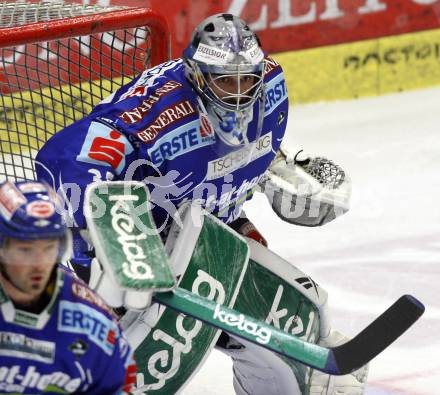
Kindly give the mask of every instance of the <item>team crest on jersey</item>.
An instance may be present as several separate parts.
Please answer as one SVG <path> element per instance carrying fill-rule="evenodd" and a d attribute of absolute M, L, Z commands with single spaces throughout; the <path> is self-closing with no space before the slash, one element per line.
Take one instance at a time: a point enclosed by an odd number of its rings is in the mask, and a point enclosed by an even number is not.
<path fill-rule="evenodd" d="M 178 121 L 188 117 L 196 113 L 196 110 L 189 100 L 185 100 L 174 104 L 168 107 L 160 113 L 158 117 L 145 129 L 137 133 L 138 138 L 145 143 L 149 143 L 153 141 L 162 131 L 168 128 L 174 124 Z"/>
<path fill-rule="evenodd" d="M 285 120 L 286 116 L 286 115 L 284 111 L 280 111 L 277 118 L 277 124 L 278 126 L 282 124 L 281 123 Z"/>
<path fill-rule="evenodd" d="M 75 357 L 79 359 L 81 357 L 86 353 L 89 347 L 89 345 L 87 343 L 80 339 L 78 339 L 69 346 L 68 348 L 75 356 Z"/>
<path fill-rule="evenodd" d="M 98 122 L 92 122 L 90 126 L 85 140 L 81 149 L 80 154 L 75 158 L 79 161 L 102 166 L 112 167 L 116 172 L 116 174 L 120 174 L 125 166 L 126 161 L 125 157 L 133 152 L 133 148 L 126 137 L 118 131 L 112 129 L 105 125 Z"/>

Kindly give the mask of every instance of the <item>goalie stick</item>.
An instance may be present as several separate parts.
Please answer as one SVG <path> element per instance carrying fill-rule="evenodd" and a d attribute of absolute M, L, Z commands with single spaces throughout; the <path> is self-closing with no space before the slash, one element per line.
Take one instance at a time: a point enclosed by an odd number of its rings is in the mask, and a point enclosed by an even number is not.
<path fill-rule="evenodd" d="M 158 292 L 152 297 L 155 301 L 231 334 L 242 338 L 287 357 L 328 374 L 345 375 L 357 370 L 379 354 L 407 330 L 424 313 L 424 305 L 412 296 L 406 294 L 400 298 L 387 310 L 355 337 L 342 345 L 332 348 L 310 343 L 245 314 L 178 287 L 168 292 L 174 285 L 174 281 L 160 237 L 154 231 L 154 224 L 149 210 L 145 210 L 145 204 L 149 199 L 148 192 L 144 184 L 137 182 L 102 182 L 93 184 L 87 188 L 84 206 L 87 222 L 96 253 L 105 270 L 119 287 L 128 291 L 147 291 Z M 107 208 L 104 212 L 92 208 Z"/>
<path fill-rule="evenodd" d="M 157 294 L 152 298 L 157 302 L 216 327 L 236 336 L 243 338 L 263 347 L 317 369 L 325 373 L 335 375 L 343 375 L 348 374 L 362 367 L 379 354 L 405 332 L 424 312 L 424 307 L 414 296 L 406 295 L 401 297 L 381 315 L 355 337 L 340 346 L 329 348 L 307 342 L 263 322 L 199 296 L 181 288 L 177 288 L 170 292 Z"/>

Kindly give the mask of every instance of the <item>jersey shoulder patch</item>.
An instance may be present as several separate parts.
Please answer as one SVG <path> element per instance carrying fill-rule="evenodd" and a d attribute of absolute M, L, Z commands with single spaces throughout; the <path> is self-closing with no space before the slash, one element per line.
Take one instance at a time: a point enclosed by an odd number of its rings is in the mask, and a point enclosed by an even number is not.
<path fill-rule="evenodd" d="M 80 151 L 76 158 L 77 161 L 102 166 L 114 168 L 116 174 L 120 174 L 126 165 L 126 156 L 133 152 L 133 147 L 126 137 L 120 132 L 100 122 L 92 121 L 89 126 L 88 131 Z"/>
<path fill-rule="evenodd" d="M 114 314 L 112 310 L 100 296 L 86 285 L 83 281 L 74 277 L 70 274 L 67 274 L 67 276 L 71 277 L 70 287 L 71 291 L 72 300 L 79 303 L 83 303 L 89 305 L 93 308 L 100 311 L 105 313 L 111 317 L 109 318 L 114 318 Z"/>
<path fill-rule="evenodd" d="M 264 78 L 265 82 L 270 79 L 279 74 L 283 71 L 281 66 L 276 60 L 269 56 L 268 56 L 264 59 L 265 65 L 264 74 Z"/>

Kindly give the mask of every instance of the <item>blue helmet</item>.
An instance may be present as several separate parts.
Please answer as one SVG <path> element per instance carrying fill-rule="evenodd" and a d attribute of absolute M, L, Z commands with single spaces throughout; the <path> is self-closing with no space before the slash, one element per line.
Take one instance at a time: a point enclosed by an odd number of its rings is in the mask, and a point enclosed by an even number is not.
<path fill-rule="evenodd" d="M 54 190 L 45 184 L 31 181 L 14 183 L 9 181 L 0 184 L 0 249 L 6 239 L 11 238 L 22 240 L 53 239 L 61 239 L 60 254 L 60 258 L 68 251 L 70 251 L 70 239 L 66 225 L 61 215 L 61 206 L 58 202 L 58 197 Z"/>

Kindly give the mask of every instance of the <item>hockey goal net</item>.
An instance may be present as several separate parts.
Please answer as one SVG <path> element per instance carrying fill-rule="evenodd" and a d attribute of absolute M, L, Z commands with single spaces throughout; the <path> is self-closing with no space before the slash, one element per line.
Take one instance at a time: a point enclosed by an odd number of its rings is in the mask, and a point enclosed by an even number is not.
<path fill-rule="evenodd" d="M 105 7 L 64 3 L 44 2 L 38 3 L 0 3 L 0 181 L 7 180 L 35 179 L 33 159 L 38 151 L 51 135 L 86 115 L 99 102 L 146 68 L 167 60 L 170 53 L 169 29 L 165 19 L 148 8 Z"/>

